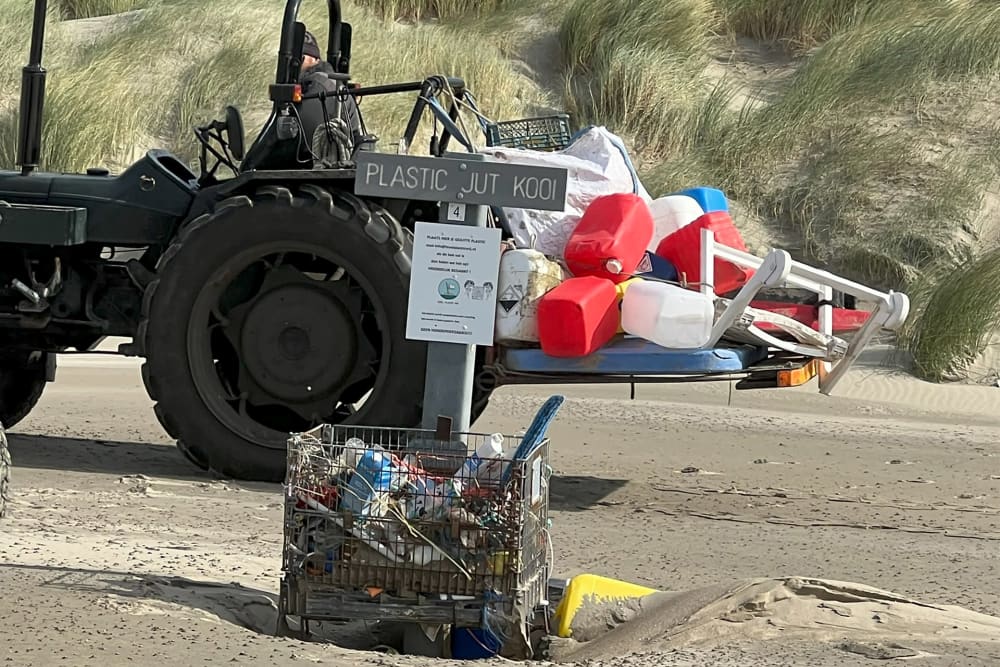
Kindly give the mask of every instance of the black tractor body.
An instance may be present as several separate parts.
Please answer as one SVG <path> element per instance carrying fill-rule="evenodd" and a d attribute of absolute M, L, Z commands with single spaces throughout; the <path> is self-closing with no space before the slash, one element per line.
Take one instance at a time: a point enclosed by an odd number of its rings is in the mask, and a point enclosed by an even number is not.
<path fill-rule="evenodd" d="M 202 146 L 200 175 L 166 150 L 153 150 L 118 175 L 97 166 L 80 175 L 40 171 L 46 71 L 42 65 L 46 1 L 36 0 L 29 63 L 23 70 L 17 171 L 0 171 L 0 423 L 11 428 L 31 410 L 54 375 L 56 354 L 91 352 L 106 337 L 129 337 L 118 353 L 146 358 L 141 372 L 162 424 L 193 463 L 229 477 L 275 481 L 283 478 L 287 435 L 321 423 L 355 422 L 416 427 L 420 421 L 427 345 L 404 336 L 413 215 L 436 216 L 436 204 L 363 199 L 353 195 L 354 151 L 371 149 L 376 138 L 348 125 L 348 106 L 359 116 L 353 97 L 403 92 L 428 93 L 445 87 L 462 96 L 464 82 L 440 78 L 361 89 L 349 82 L 351 25 L 342 21 L 339 0 L 329 0 L 328 49 L 320 84 L 304 96 L 300 73 L 305 26 L 297 20 L 301 0 L 285 3 L 275 80 L 270 89 L 273 112 L 254 142 L 245 147 L 240 112 L 228 106 L 223 119 L 193 129 Z M 308 138 L 300 120 L 309 104 L 326 121 Z M 419 97 L 403 142 L 412 142 L 427 98 Z M 478 389 L 473 414 L 481 414 L 490 391 Z M 448 147 L 448 133 L 434 140 L 439 155 Z M 215 175 L 221 165 L 233 173 L 225 179 Z"/>
<path fill-rule="evenodd" d="M 223 118 L 193 129 L 201 147 L 199 174 L 166 150 L 153 150 L 118 175 L 96 166 L 82 175 L 39 172 L 46 72 L 41 63 L 47 1 L 36 0 L 29 61 L 23 70 L 17 171 L 0 171 L 0 423 L 10 429 L 27 415 L 55 375 L 56 354 L 89 353 L 106 337 L 128 338 L 117 353 L 144 358 L 142 376 L 160 422 L 189 459 L 202 468 L 237 479 L 278 481 L 284 477 L 287 438 L 324 422 L 412 428 L 422 424 L 428 343 L 405 337 L 413 234 L 416 220 L 438 220 L 442 202 L 357 195 L 355 186 L 358 151 L 374 150 L 378 137 L 368 133 L 356 101 L 366 96 L 409 93 L 416 99 L 397 151 L 408 154 L 426 111 L 434 117 L 429 156 L 443 158 L 453 142 L 474 153 L 474 144 L 459 125 L 463 106 L 471 109 L 489 144 L 552 151 L 571 142 L 567 115 L 488 123 L 462 79 L 433 75 L 421 81 L 359 87 L 350 81 L 352 28 L 341 20 L 340 0 L 329 0 L 327 58 L 313 69 L 302 69 L 305 27 L 298 19 L 301 0 L 285 1 L 269 120 L 247 147 L 240 111 L 227 106 Z M 690 356 L 625 341 L 624 347 L 600 358 L 555 359 L 535 350 L 478 345 L 470 413 L 473 424 L 497 386 L 512 384 L 662 382 L 743 379 L 737 388 L 774 387 L 779 373 L 814 363 L 808 358 L 778 359 L 695 350 Z M 490 217 L 506 239 L 513 237 L 502 207 L 490 205 Z M 232 176 L 217 176 L 221 166 Z"/>

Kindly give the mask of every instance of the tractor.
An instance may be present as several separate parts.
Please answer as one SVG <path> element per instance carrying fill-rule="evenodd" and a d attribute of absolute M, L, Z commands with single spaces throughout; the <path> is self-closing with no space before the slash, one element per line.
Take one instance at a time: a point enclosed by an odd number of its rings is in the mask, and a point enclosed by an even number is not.
<path fill-rule="evenodd" d="M 341 111 L 364 96 L 409 93 L 417 97 L 397 151 L 408 153 L 426 111 L 435 117 L 429 156 L 443 157 L 453 142 L 475 152 L 459 121 L 464 106 L 475 107 L 475 99 L 461 78 L 436 75 L 415 82 L 360 86 L 350 80 L 352 25 L 342 20 L 340 0 L 328 0 L 328 86 L 304 94 L 300 73 L 306 28 L 298 19 L 301 0 L 285 0 L 270 116 L 248 146 L 239 109 L 226 106 L 223 118 L 193 129 L 201 148 L 199 174 L 167 150 L 153 150 L 117 175 L 97 166 L 79 175 L 39 171 L 46 73 L 42 61 L 47 2 L 35 0 L 29 59 L 22 71 L 16 170 L 0 171 L 0 380 L 0 422 L 9 430 L 29 413 L 55 375 L 56 354 L 92 352 L 107 336 L 128 338 L 117 353 L 142 358 L 141 375 L 160 423 L 191 463 L 217 474 L 241 480 L 280 481 L 285 474 L 287 436 L 325 423 L 417 427 L 422 420 L 428 343 L 405 337 L 414 227 L 417 220 L 437 220 L 442 202 L 356 195 L 357 152 L 376 150 L 377 136 L 347 132 Z M 597 359 L 553 359 L 536 350 L 477 346 L 471 422 L 483 412 L 494 388 L 506 384 L 693 381 L 742 377 L 748 388 L 778 385 L 778 373 L 815 369 L 815 359 L 795 353 L 776 358 L 765 344 L 679 353 L 625 339 Z M 311 137 L 301 121 L 307 106 L 319 104 L 324 120 Z M 475 114 L 489 146 L 498 126 Z M 492 218 L 511 236 L 499 207 L 490 207 Z M 233 173 L 221 178 L 220 166 Z"/>
<path fill-rule="evenodd" d="M 345 145 L 335 131 L 327 156 L 316 156 L 300 130 L 299 107 L 306 104 L 299 81 L 305 26 L 297 20 L 301 0 L 288 0 L 284 8 L 275 81 L 270 87 L 271 115 L 255 141 L 246 147 L 241 112 L 228 106 L 223 119 L 194 129 L 201 146 L 201 175 L 166 150 L 152 150 L 117 176 L 98 166 L 78 175 L 39 171 L 46 70 L 41 66 L 47 1 L 35 0 L 29 62 L 23 69 L 17 152 L 19 171 L 0 171 L 0 351 L 0 423 L 12 428 L 31 411 L 55 373 L 56 354 L 92 351 L 106 336 L 131 338 L 117 352 L 144 358 L 141 374 L 159 420 L 185 456 L 201 468 L 238 479 L 278 481 L 283 477 L 287 435 L 321 423 L 416 425 L 420 422 L 427 343 L 404 338 L 413 216 L 435 216 L 434 206 L 364 200 L 352 194 L 354 150 L 371 148 L 372 137 Z M 403 142 L 412 142 L 429 96 L 446 88 L 458 99 L 466 93 L 463 80 L 436 76 L 420 82 L 361 88 L 350 84 L 351 24 L 342 21 L 339 0 L 329 0 L 327 61 L 336 72 L 329 76 L 344 95 L 360 96 L 405 92 L 420 94 Z M 473 416 L 485 409 L 489 391 L 477 390 Z M 435 140 L 437 153 L 448 149 L 449 135 Z M 217 177 L 220 164 L 232 169 L 233 178 Z M 335 99 L 322 101 L 324 108 L 340 106 Z"/>

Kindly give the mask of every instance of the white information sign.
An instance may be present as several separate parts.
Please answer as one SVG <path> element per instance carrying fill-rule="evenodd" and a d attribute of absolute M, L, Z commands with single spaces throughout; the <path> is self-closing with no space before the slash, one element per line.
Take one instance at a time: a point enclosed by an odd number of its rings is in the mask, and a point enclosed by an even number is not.
<path fill-rule="evenodd" d="M 501 229 L 431 222 L 416 222 L 415 228 L 406 335 L 407 339 L 489 346 L 493 344 L 496 303 L 496 287 L 498 282 L 501 242 Z"/>

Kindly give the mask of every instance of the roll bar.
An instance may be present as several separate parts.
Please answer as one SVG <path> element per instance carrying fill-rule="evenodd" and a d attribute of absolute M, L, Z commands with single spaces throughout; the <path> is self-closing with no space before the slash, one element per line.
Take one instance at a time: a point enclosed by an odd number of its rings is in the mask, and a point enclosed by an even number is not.
<path fill-rule="evenodd" d="M 303 29 L 298 21 L 298 16 L 302 0 L 286 0 L 282 23 L 275 83 L 280 84 L 295 83 L 298 79 L 297 63 L 301 56 Z M 327 60 L 339 74 L 349 75 L 351 37 L 351 25 L 342 21 L 342 13 L 340 0 L 327 0 L 329 26 Z"/>

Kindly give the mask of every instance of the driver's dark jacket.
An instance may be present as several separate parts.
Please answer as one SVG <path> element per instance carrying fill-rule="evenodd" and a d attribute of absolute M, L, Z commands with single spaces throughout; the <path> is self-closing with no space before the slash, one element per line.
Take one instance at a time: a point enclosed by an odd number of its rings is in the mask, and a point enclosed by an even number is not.
<path fill-rule="evenodd" d="M 324 89 L 332 95 L 337 89 L 337 82 L 329 76 L 335 73 L 333 68 L 327 61 L 321 61 L 300 75 L 300 84 L 304 96 Z M 306 99 L 299 104 L 299 112 L 306 142 L 311 142 L 315 131 L 325 121 L 321 101 L 317 99 Z M 341 115 L 351 132 L 353 145 L 358 144 L 362 136 L 360 117 L 356 101 L 353 96 L 348 95 L 341 103 Z M 335 101 L 330 97 L 326 102 L 328 116 L 332 121 Z"/>

